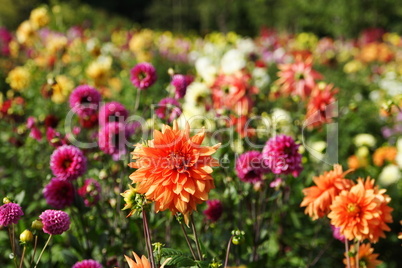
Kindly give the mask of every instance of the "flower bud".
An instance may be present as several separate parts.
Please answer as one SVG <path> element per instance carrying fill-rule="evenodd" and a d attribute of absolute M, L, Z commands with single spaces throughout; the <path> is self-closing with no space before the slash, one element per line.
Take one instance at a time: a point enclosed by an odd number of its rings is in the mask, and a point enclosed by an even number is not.
<path fill-rule="evenodd" d="M 24 244 L 25 243 L 29 243 L 33 241 L 33 235 L 31 231 L 27 229 L 23 231 L 20 235 L 20 242 Z"/>
<path fill-rule="evenodd" d="M 36 230 L 42 230 L 43 226 L 43 224 L 41 220 L 34 220 L 32 223 L 31 227 Z"/>

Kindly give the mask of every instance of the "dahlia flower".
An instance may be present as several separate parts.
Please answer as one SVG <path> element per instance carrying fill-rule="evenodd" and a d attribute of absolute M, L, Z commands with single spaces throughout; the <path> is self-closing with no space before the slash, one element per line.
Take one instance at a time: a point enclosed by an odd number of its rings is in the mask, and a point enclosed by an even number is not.
<path fill-rule="evenodd" d="M 151 86 L 156 82 L 157 78 L 156 70 L 154 66 L 152 64 L 145 62 L 137 64 L 135 67 L 134 66 L 131 70 L 130 75 L 131 73 L 130 79 L 133 85 L 137 87 L 138 89 L 143 90 L 144 90 Z"/>
<path fill-rule="evenodd" d="M 98 134 L 99 142 L 99 148 L 104 152 L 112 156 L 113 160 L 117 161 L 121 156 L 125 155 L 127 151 L 126 146 L 126 131 L 124 123 L 114 122 L 110 122 L 103 126 L 99 131 L 99 136 Z"/>
<path fill-rule="evenodd" d="M 100 263 L 96 261 L 91 259 L 86 259 L 88 260 L 83 260 L 75 263 L 72 267 L 73 268 L 101 268 L 103 267 Z"/>
<path fill-rule="evenodd" d="M 346 254 L 352 253 L 353 256 L 357 253 L 359 262 L 358 266 L 356 262 L 356 257 L 350 257 L 349 256 L 350 264 L 350 268 L 364 267 L 365 268 L 375 268 L 383 262 L 377 259 L 379 255 L 380 254 L 374 254 L 374 249 L 372 248 L 370 243 L 365 243 L 367 244 L 360 244 L 358 251 L 356 252 L 355 245 L 352 244 L 348 252 L 345 252 L 345 257 L 343 261 L 343 262 L 347 268 L 348 266 L 347 256 Z"/>
<path fill-rule="evenodd" d="M 95 205 L 100 200 L 101 188 L 101 187 L 98 181 L 92 178 L 90 178 L 85 180 L 84 185 L 80 188 L 78 190 L 78 194 L 83 198 L 85 206 L 89 207 Z"/>
<path fill-rule="evenodd" d="M 18 204 L 10 202 L 0 206 L 0 226 L 7 226 L 11 224 L 17 224 L 19 220 L 24 214 L 21 207 Z"/>
<path fill-rule="evenodd" d="M 203 212 L 207 219 L 211 221 L 212 222 L 216 222 L 221 216 L 223 212 L 223 208 L 222 204 L 220 200 L 209 200 L 205 202 L 207 203 L 207 209 L 203 211 Z"/>
<path fill-rule="evenodd" d="M 69 229 L 70 225 L 70 219 L 68 215 L 68 214 L 63 211 L 59 210 L 45 210 L 39 217 L 42 221 L 43 227 L 43 231 L 48 234 L 53 235 L 61 234 Z"/>
<path fill-rule="evenodd" d="M 127 256 L 125 255 L 124 255 L 127 262 L 129 266 L 129 268 L 151 268 L 151 264 L 147 258 L 143 255 L 141 258 L 134 252 L 132 252 L 133 255 L 135 259 L 135 261 Z"/>
<path fill-rule="evenodd" d="M 300 172 L 302 171 L 301 160 L 301 155 L 298 151 L 299 145 L 295 143 L 292 137 L 284 135 L 280 135 L 273 137 L 268 141 L 264 147 L 262 152 L 262 156 L 268 168 L 275 174 L 291 174 L 295 177 L 299 176 Z"/>
<path fill-rule="evenodd" d="M 59 147 L 52 153 L 50 161 L 50 167 L 54 175 L 59 178 L 65 180 L 74 180 L 85 173 L 87 168 L 86 164 L 87 160 L 82 151 L 78 148 L 74 146 L 70 145 L 64 145 Z"/>
<path fill-rule="evenodd" d="M 343 190 L 347 190 L 351 188 L 354 184 L 351 180 L 345 178 L 345 175 L 353 170 L 350 170 L 343 172 L 341 165 L 335 164 L 333 170 L 326 172 L 322 175 L 312 178 L 316 186 L 312 186 L 304 189 L 303 193 L 305 196 L 300 206 L 302 207 L 306 207 L 305 212 L 307 214 L 314 220 L 325 216 L 330 210 L 330 206 L 337 195 Z"/>
<path fill-rule="evenodd" d="M 220 147 L 220 143 L 213 146 L 200 146 L 205 136 L 205 130 L 191 137 L 188 123 L 183 131 L 179 129 L 177 121 L 173 121 L 173 128 L 164 124 L 161 132 L 157 130 L 154 131 L 154 139 L 149 141 L 144 144 L 137 144 L 133 153 L 133 158 L 135 162 L 130 163 L 129 166 L 138 169 L 130 175 L 130 178 L 136 185 L 137 192 L 145 195 L 147 199 L 155 202 L 155 208 L 156 212 L 163 211 L 168 209 L 174 214 L 179 212 L 183 214 L 187 224 L 189 214 L 196 209 L 196 205 L 208 200 L 208 193 L 215 186 L 211 174 L 213 171 L 212 167 L 220 165 L 217 161 L 210 156 Z"/>
<path fill-rule="evenodd" d="M 53 178 L 45 187 L 43 191 L 44 196 L 46 200 L 47 204 L 57 209 L 62 209 L 72 204 L 74 200 L 74 195 L 75 193 L 73 184 L 69 181 L 57 178 Z"/>
<path fill-rule="evenodd" d="M 341 234 L 340 229 L 339 227 L 336 227 L 332 225 L 330 225 L 331 229 L 333 233 L 333 237 L 338 240 L 344 243 L 345 241 L 345 236 Z"/>
<path fill-rule="evenodd" d="M 189 84 L 193 81 L 193 77 L 189 75 L 176 74 L 174 75 L 173 75 L 171 83 L 173 85 L 175 89 L 175 97 L 176 99 L 180 99 L 184 97 L 186 94 L 187 88 Z"/>
<path fill-rule="evenodd" d="M 334 109 L 333 105 L 336 100 L 334 95 L 337 94 L 338 90 L 333 88 L 332 84 L 320 84 L 313 88 L 307 107 L 306 121 L 311 122 L 307 125 L 310 127 L 318 127 L 326 123 L 332 122 L 332 118 L 336 115 L 336 111 Z"/>
<path fill-rule="evenodd" d="M 279 70 L 278 75 L 279 79 L 275 83 L 280 86 L 280 91 L 285 95 L 293 95 L 301 97 L 303 100 L 310 96 L 312 90 L 316 84 L 316 80 L 322 79 L 322 75 L 316 71 L 312 69 L 313 66 L 312 57 L 311 57 L 304 62 L 299 60 L 294 63 L 284 64 L 279 65 Z"/>
<path fill-rule="evenodd" d="M 252 183 L 256 183 L 262 181 L 263 174 L 269 172 L 269 168 L 264 167 L 264 163 L 261 152 L 255 151 L 250 151 L 240 155 L 237 159 L 235 164 L 236 174 L 242 181 Z"/>
<path fill-rule="evenodd" d="M 98 90 L 90 86 L 86 85 L 80 85 L 71 93 L 69 101 L 70 103 L 70 108 L 80 117 L 86 118 L 91 116 L 97 113 L 99 104 L 101 100 L 101 95 Z"/>
<path fill-rule="evenodd" d="M 182 113 L 179 102 L 176 99 L 172 98 L 164 98 L 159 102 L 156 111 L 155 109 L 155 114 L 161 119 L 165 120 L 169 123 L 173 122 L 173 120 L 177 119 L 181 114 Z"/>
<path fill-rule="evenodd" d="M 114 102 L 111 102 L 107 103 L 100 108 L 99 113 L 99 125 L 103 127 L 106 123 L 113 122 L 123 122 L 127 119 L 128 115 L 128 111 L 127 110 L 121 103 L 112 101 Z"/>

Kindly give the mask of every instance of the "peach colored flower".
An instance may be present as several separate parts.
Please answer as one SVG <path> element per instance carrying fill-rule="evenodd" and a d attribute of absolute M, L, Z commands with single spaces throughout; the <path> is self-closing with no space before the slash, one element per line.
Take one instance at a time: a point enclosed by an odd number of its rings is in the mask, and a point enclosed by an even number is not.
<path fill-rule="evenodd" d="M 379 148 L 374 152 L 373 157 L 373 161 L 376 166 L 383 166 L 386 160 L 392 163 L 395 163 L 395 161 L 397 153 L 397 149 L 396 147 L 388 146 L 384 146 Z"/>
<path fill-rule="evenodd" d="M 381 264 L 383 262 L 377 259 L 379 255 L 380 254 L 374 254 L 374 249 L 372 248 L 370 243 L 366 243 L 368 244 L 361 244 L 359 247 L 358 256 L 359 262 L 359 266 L 356 265 L 356 257 L 354 256 L 350 257 L 350 262 L 351 268 L 363 267 L 366 268 L 374 268 Z M 355 245 L 351 245 L 349 252 L 356 254 L 355 249 Z M 345 258 L 343 261 L 347 268 L 347 258 L 346 254 L 349 254 L 345 252 Z"/>
<path fill-rule="evenodd" d="M 132 157 L 135 161 L 129 164 L 130 167 L 138 169 L 130 175 L 130 179 L 135 183 L 137 192 L 145 195 L 148 200 L 155 202 L 155 208 L 156 212 L 163 211 L 168 209 L 174 213 L 180 212 L 184 215 L 186 222 L 190 213 L 196 209 L 196 205 L 208 200 L 208 194 L 210 190 L 214 188 L 214 182 L 211 174 L 214 170 L 210 167 L 219 166 L 219 162 L 210 156 L 219 148 L 220 144 L 212 146 L 200 146 L 205 136 L 204 130 L 190 138 L 190 128 L 188 123 L 183 131 L 179 129 L 177 121 L 173 121 L 173 128 L 167 125 L 163 125 L 162 132 L 154 130 L 154 139 L 142 144 L 137 144 Z"/>
<path fill-rule="evenodd" d="M 351 188 L 354 183 L 350 180 L 345 178 L 346 174 L 353 170 L 348 170 L 344 172 L 341 165 L 335 164 L 333 170 L 326 172 L 322 175 L 312 178 L 316 186 L 309 187 L 303 190 L 305 196 L 300 206 L 302 207 L 306 207 L 305 212 L 307 214 L 314 220 L 322 217 L 326 215 L 329 211 L 330 206 L 335 198 L 342 190 L 346 190 Z"/>

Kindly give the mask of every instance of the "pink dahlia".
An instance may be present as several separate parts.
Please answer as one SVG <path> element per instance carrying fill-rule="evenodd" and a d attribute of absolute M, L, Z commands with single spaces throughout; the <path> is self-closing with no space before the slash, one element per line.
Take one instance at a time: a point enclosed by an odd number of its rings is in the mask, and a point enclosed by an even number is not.
<path fill-rule="evenodd" d="M 78 190 L 78 194 L 83 198 L 85 206 L 89 207 L 94 205 L 99 201 L 101 192 L 101 187 L 98 181 L 92 178 L 88 178 L 90 179 L 86 179 L 84 185 Z"/>
<path fill-rule="evenodd" d="M 188 85 L 192 83 L 193 79 L 193 77 L 189 75 L 188 75 L 177 74 L 173 75 L 171 83 L 175 88 L 175 97 L 176 99 L 180 99 L 184 97 L 186 93 Z"/>
<path fill-rule="evenodd" d="M 106 123 L 113 122 L 123 122 L 127 119 L 128 115 L 128 111 L 127 110 L 121 103 L 117 102 L 109 102 L 104 105 L 100 108 L 99 115 L 99 125 L 103 127 Z"/>
<path fill-rule="evenodd" d="M 273 137 L 268 141 L 264 147 L 262 154 L 265 163 L 271 170 L 275 174 L 291 174 L 295 177 L 297 177 L 303 169 L 301 165 L 301 155 L 298 151 L 299 145 L 295 143 L 292 137 L 284 135 L 279 135 L 274 137 Z"/>
<path fill-rule="evenodd" d="M 237 159 L 235 165 L 236 172 L 238 176 L 242 181 L 252 183 L 256 183 L 262 181 L 263 174 L 268 172 L 269 170 L 264 166 L 265 164 L 262 158 L 262 154 L 257 151 L 250 151 L 240 155 Z"/>
<path fill-rule="evenodd" d="M 53 178 L 44 188 L 43 193 L 47 203 L 51 206 L 57 209 L 62 209 L 72 204 L 74 200 L 74 188 L 73 184 L 69 181 L 57 178 Z"/>
<path fill-rule="evenodd" d="M 313 69 L 313 63 L 311 57 L 304 61 L 298 59 L 295 63 L 283 64 L 279 65 L 278 79 L 275 83 L 279 85 L 281 92 L 285 95 L 293 95 L 301 97 L 302 99 L 306 99 L 310 94 L 312 90 L 316 84 L 316 80 L 321 79 L 322 75 Z"/>
<path fill-rule="evenodd" d="M 61 136 L 61 134 L 51 127 L 48 127 L 46 133 L 46 138 L 50 145 L 57 148 L 63 145 L 67 144 L 67 142 L 66 138 Z"/>
<path fill-rule="evenodd" d="M 135 67 L 134 66 L 131 70 L 130 75 L 131 73 L 130 79 L 133 85 L 137 87 L 138 89 L 143 90 L 144 90 L 153 85 L 157 79 L 156 69 L 155 68 L 152 64 L 145 62 L 137 64 Z"/>
<path fill-rule="evenodd" d="M 38 217 L 41 219 L 43 226 L 43 231 L 48 234 L 53 235 L 61 234 L 69 229 L 70 225 L 70 220 L 69 216 L 66 212 L 59 210 L 46 210 Z"/>
<path fill-rule="evenodd" d="M 73 268 L 102 268 L 102 265 L 98 262 L 94 260 L 90 259 L 86 260 L 84 260 L 76 263 L 71 267 Z"/>
<path fill-rule="evenodd" d="M 181 111 L 179 102 L 176 99 L 172 98 L 164 98 L 158 103 L 158 107 L 155 111 L 156 115 L 161 119 L 166 121 L 166 122 L 170 123 L 181 115 L 182 111 Z"/>
<path fill-rule="evenodd" d="M 124 124 L 117 122 L 110 122 L 105 125 L 99 130 L 98 141 L 100 149 L 107 154 L 111 155 L 114 161 L 119 160 L 121 156 L 125 155 L 127 151 L 126 146 L 127 136 L 127 132 Z"/>
<path fill-rule="evenodd" d="M 338 240 L 344 243 L 345 241 L 345 236 L 341 234 L 340 229 L 340 227 L 335 227 L 335 226 L 331 224 L 331 229 L 333 233 L 333 237 Z"/>
<path fill-rule="evenodd" d="M 207 209 L 203 211 L 203 212 L 207 219 L 213 222 L 216 222 L 221 216 L 223 212 L 223 208 L 222 204 L 220 200 L 210 200 L 206 201 L 207 205 Z"/>
<path fill-rule="evenodd" d="M 83 118 L 87 118 L 97 113 L 99 104 L 101 100 L 101 95 L 99 91 L 92 87 L 87 85 L 80 85 L 71 93 L 69 101 L 70 103 L 70 107 L 74 112 L 78 114 L 78 116 Z"/>
<path fill-rule="evenodd" d="M 24 214 L 19 204 L 9 202 L 1 206 L 0 207 L 0 226 L 7 226 L 11 224 L 16 224 L 19 220 Z"/>
<path fill-rule="evenodd" d="M 55 150 L 51 156 L 50 163 L 50 167 L 54 175 L 60 179 L 67 180 L 74 180 L 85 173 L 87 168 L 86 164 L 87 160 L 82 151 L 78 148 L 74 146 L 70 145 L 64 145 L 59 147 Z"/>

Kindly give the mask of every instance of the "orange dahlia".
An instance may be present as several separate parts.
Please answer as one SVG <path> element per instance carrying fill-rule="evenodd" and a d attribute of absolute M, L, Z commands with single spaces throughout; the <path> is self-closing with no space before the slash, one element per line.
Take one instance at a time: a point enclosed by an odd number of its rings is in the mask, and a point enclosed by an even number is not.
<path fill-rule="evenodd" d="M 219 148 L 220 144 L 212 146 L 200 146 L 205 136 L 204 130 L 190 138 L 190 128 L 187 123 L 184 130 L 180 130 L 176 121 L 173 121 L 173 128 L 164 124 L 161 132 L 157 130 L 154 131 L 154 139 L 148 141 L 143 144 L 137 144 L 132 157 L 135 161 L 129 164 L 130 167 L 138 169 L 130 175 L 130 179 L 136 184 L 136 189 L 137 193 L 144 194 L 148 200 L 155 202 L 155 208 L 156 212 L 163 211 L 168 209 L 174 213 L 179 212 L 183 214 L 187 223 L 189 214 L 196 209 L 196 205 L 201 203 L 207 200 L 209 191 L 214 188 L 214 183 L 211 174 L 213 171 L 212 167 L 219 165 L 218 161 L 210 156 Z"/>
<path fill-rule="evenodd" d="M 349 252 L 345 252 L 345 258 L 343 261 L 347 268 L 347 258 L 346 254 L 353 253 L 350 255 L 354 255 L 357 254 L 359 262 L 359 266 L 356 265 L 356 256 L 350 257 L 349 258 L 351 266 L 349 267 L 354 268 L 359 267 L 370 268 L 374 268 L 381 264 L 383 262 L 379 260 L 376 258 L 380 255 L 378 254 L 373 254 L 374 250 L 375 249 L 371 248 L 371 243 L 366 243 L 368 244 L 361 244 L 359 247 L 358 253 L 355 251 L 355 247 L 353 244 L 350 248 Z"/>
<path fill-rule="evenodd" d="M 322 79 L 322 75 L 316 71 L 311 68 L 313 67 L 312 56 L 304 61 L 298 60 L 294 63 L 288 64 L 283 64 L 279 65 L 278 80 L 274 83 L 280 86 L 280 91 L 287 95 L 294 95 L 299 96 L 303 99 L 305 99 L 310 95 L 312 90 L 316 84 L 316 80 Z"/>
<path fill-rule="evenodd" d="M 353 170 L 348 170 L 344 172 L 341 165 L 335 164 L 333 170 L 326 172 L 322 175 L 312 178 L 316 186 L 309 187 L 303 190 L 305 196 L 300 206 L 302 207 L 306 206 L 305 213 L 307 214 L 314 220 L 324 216 L 329 212 L 329 208 L 333 201 L 336 196 L 343 190 L 350 189 L 353 185 L 353 181 L 345 178 L 346 174 Z"/>
<path fill-rule="evenodd" d="M 374 243 L 378 241 L 379 237 L 384 237 L 384 231 L 389 231 L 389 227 L 385 224 L 392 221 L 391 213 L 392 209 L 388 205 L 390 198 L 384 194 L 385 190 L 380 190 L 374 186 L 374 182 L 369 179 L 364 182 L 362 179 L 359 179 L 357 184 L 349 190 L 343 190 L 334 200 L 330 207 L 331 211 L 328 216 L 331 220 L 331 224 L 340 228 L 340 232 L 349 240 L 356 239 L 360 241 L 368 239 Z"/>
<path fill-rule="evenodd" d="M 388 161 L 392 163 L 395 163 L 395 161 L 397 153 L 397 149 L 396 147 L 388 146 L 384 146 L 379 148 L 374 152 L 373 157 L 373 161 L 376 166 L 383 166 L 385 161 Z"/>
<path fill-rule="evenodd" d="M 125 255 L 124 255 L 127 262 L 130 268 L 151 268 L 151 265 L 149 261 L 144 255 L 140 258 L 135 252 L 132 252 L 133 255 L 135 259 L 135 261 L 129 257 Z"/>

